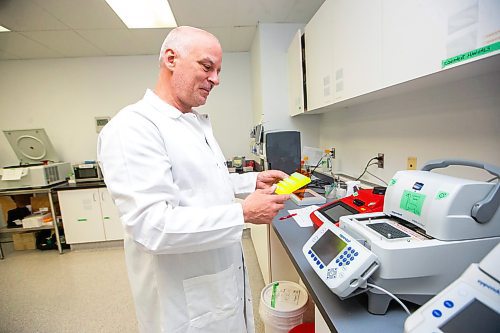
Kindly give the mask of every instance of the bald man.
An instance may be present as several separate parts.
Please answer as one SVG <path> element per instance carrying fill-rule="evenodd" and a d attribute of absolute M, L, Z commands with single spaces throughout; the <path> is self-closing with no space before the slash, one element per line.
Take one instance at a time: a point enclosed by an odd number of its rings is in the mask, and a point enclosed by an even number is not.
<path fill-rule="evenodd" d="M 119 211 L 125 232 L 124 246 L 127 266 L 140 332 L 254 332 L 251 296 L 241 244 L 241 239 L 244 223 L 269 224 L 289 197 L 274 194 L 275 183 L 288 175 L 280 171 L 271 170 L 258 173 L 229 174 L 224 157 L 214 137 L 208 116 L 196 112 L 193 108 L 204 105 L 212 89 L 218 85 L 222 61 L 222 49 L 217 39 L 208 32 L 190 27 L 180 27 L 171 31 L 161 47 L 159 77 L 154 91 L 148 90 L 142 100 L 121 110 L 101 131 L 98 142 L 98 154 L 107 187 Z M 234 202 L 237 193 L 250 193 L 242 203 Z"/>

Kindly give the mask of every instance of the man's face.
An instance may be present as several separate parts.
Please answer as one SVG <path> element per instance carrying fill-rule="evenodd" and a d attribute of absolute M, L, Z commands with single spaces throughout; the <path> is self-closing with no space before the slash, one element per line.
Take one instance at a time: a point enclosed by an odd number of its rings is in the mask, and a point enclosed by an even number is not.
<path fill-rule="evenodd" d="M 189 112 L 192 108 L 205 104 L 208 96 L 212 88 L 219 84 L 219 73 L 221 68 L 222 58 L 222 51 L 220 45 L 215 39 L 203 36 L 183 55 L 178 55 L 175 60 L 175 64 L 172 77 L 172 86 L 174 90 L 174 97 L 182 112 Z"/>

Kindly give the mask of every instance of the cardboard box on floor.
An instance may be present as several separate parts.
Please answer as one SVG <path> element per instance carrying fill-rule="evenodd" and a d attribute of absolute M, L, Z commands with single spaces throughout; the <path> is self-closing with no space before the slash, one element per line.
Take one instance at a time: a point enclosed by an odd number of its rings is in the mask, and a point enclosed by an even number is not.
<path fill-rule="evenodd" d="M 35 233 L 31 232 L 26 233 L 12 234 L 14 249 L 17 250 L 31 250 L 36 249 L 36 240 Z"/>

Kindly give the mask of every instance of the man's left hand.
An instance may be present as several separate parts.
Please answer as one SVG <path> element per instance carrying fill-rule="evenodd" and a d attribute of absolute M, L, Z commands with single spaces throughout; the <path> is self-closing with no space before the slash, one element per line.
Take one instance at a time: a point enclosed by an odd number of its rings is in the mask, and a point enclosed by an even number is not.
<path fill-rule="evenodd" d="M 266 171 L 261 172 L 257 175 L 256 188 L 257 189 L 265 189 L 271 187 L 272 185 L 285 178 L 289 175 L 279 170 L 268 170 Z"/>

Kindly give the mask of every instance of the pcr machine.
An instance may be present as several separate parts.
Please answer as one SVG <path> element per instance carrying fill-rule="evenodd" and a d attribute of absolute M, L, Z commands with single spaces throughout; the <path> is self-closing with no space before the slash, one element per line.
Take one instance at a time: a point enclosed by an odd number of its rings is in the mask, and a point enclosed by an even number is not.
<path fill-rule="evenodd" d="M 496 176 L 500 174 L 499 167 L 469 161 L 457 160 L 447 161 L 431 161 L 419 171 L 400 171 L 395 174 L 386 191 L 383 212 L 342 216 L 338 227 L 330 223 L 324 223 L 311 237 L 303 248 L 304 254 L 316 272 L 335 294 L 342 298 L 351 295 L 356 289 L 376 285 L 400 298 L 418 304 L 423 304 L 460 276 L 471 263 L 478 262 L 500 242 L 500 182 L 492 183 L 462 179 L 431 172 L 432 169 L 456 165 L 479 167 Z M 368 311 L 375 314 L 385 314 L 391 300 L 390 295 L 371 287 L 368 291 Z"/>
<path fill-rule="evenodd" d="M 407 318 L 404 327 L 404 333 L 425 333 L 429 332 L 442 333 L 452 332 L 457 333 L 477 332 L 486 333 L 499 333 L 500 327 L 500 243 L 478 264 L 474 263 L 454 282 Z"/>

